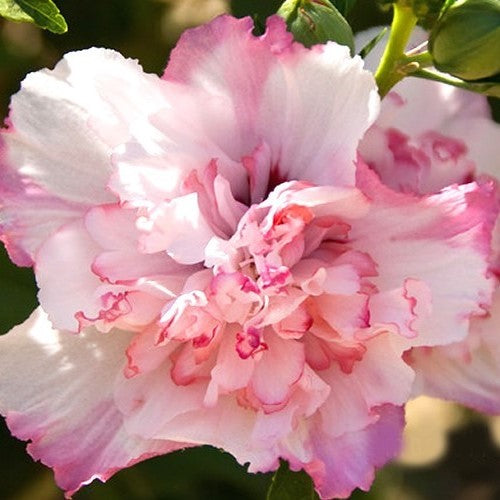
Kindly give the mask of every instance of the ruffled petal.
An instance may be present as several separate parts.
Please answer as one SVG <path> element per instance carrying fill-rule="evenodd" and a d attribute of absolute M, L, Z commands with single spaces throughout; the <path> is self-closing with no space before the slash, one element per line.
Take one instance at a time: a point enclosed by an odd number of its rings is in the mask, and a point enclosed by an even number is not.
<path fill-rule="evenodd" d="M 380 115 L 377 120 L 376 124 L 381 127 L 398 129 L 412 136 L 416 136 L 431 130 L 446 132 L 447 128 L 457 120 L 465 120 L 478 117 L 488 118 L 490 114 L 486 99 L 482 96 L 447 85 L 419 79 L 407 78 L 398 84 L 383 102 Z M 428 106 L 429 98 L 434 102 L 433 106 Z"/>
<path fill-rule="evenodd" d="M 215 405 L 218 400 L 219 394 L 224 394 L 243 389 L 247 386 L 254 370 L 255 364 L 252 357 L 242 358 L 238 353 L 236 347 L 236 337 L 234 329 L 228 329 L 224 332 L 224 336 L 229 337 L 222 341 L 220 345 L 216 363 L 210 374 L 210 381 L 208 385 L 204 401 L 205 406 L 210 407 Z M 234 343 L 230 339 L 230 335 L 234 335 Z"/>
<path fill-rule="evenodd" d="M 155 370 L 120 382 L 115 393 L 117 405 L 125 416 L 126 427 L 131 434 L 137 434 L 146 439 L 158 439 L 172 441 L 171 436 L 183 436 L 183 441 L 196 445 L 208 444 L 221 448 L 234 455 L 241 464 L 249 461 L 270 468 L 277 460 L 276 446 L 255 446 L 249 438 L 249 433 L 255 424 L 257 415 L 254 410 L 242 407 L 232 396 L 220 396 L 215 406 L 204 406 L 204 400 L 206 381 L 198 380 L 186 386 L 178 386 L 171 380 L 168 361 Z"/>
<path fill-rule="evenodd" d="M 258 38 L 252 35 L 252 21 L 248 18 L 238 20 L 222 15 L 209 24 L 185 33 L 174 50 L 164 76 L 169 81 L 181 82 L 211 95 L 225 95 L 229 97 L 228 106 L 237 112 L 237 128 L 231 132 L 233 158 L 250 155 L 264 143 L 271 152 L 271 160 L 268 166 L 270 183 L 276 185 L 284 179 L 299 179 L 319 183 L 353 184 L 353 160 L 357 143 L 378 112 L 378 99 L 373 79 L 370 74 L 362 69 L 362 61 L 358 58 L 351 59 L 347 49 L 332 43 L 309 50 L 296 43 L 280 18 L 272 17 L 268 21 L 266 34 Z"/>
<path fill-rule="evenodd" d="M 256 364 L 254 372 L 250 383 L 250 387 L 255 395 L 263 405 L 279 407 L 284 405 L 290 398 L 292 386 L 298 381 L 303 372 L 305 359 L 303 346 L 294 340 L 283 340 L 273 332 L 267 331 L 265 336 L 265 340 L 267 348 L 262 354 L 261 358 Z M 279 371 L 275 368 L 279 366 Z"/>
<path fill-rule="evenodd" d="M 38 296 L 41 305 L 56 328 L 73 331 L 78 331 L 80 325 L 76 316 L 77 312 L 81 312 L 87 317 L 97 317 L 103 307 L 98 290 L 102 284 L 98 276 L 92 272 L 91 267 L 94 260 L 100 251 L 100 247 L 93 241 L 85 227 L 83 220 L 78 220 L 61 228 L 47 240 L 38 253 L 35 271 L 38 286 L 40 290 Z"/>
<path fill-rule="evenodd" d="M 487 99 L 483 96 L 440 83 L 414 78 L 406 78 L 397 84 L 382 102 L 380 114 L 375 124 L 367 133 L 360 144 L 359 151 L 368 164 L 378 173 L 385 184 L 399 191 L 408 191 L 420 194 L 437 192 L 451 184 L 469 182 L 475 174 L 488 173 L 496 176 L 498 154 L 500 150 L 500 125 L 492 121 Z M 384 44 L 379 44 L 366 60 L 368 67 L 374 70 L 376 62 L 380 59 Z M 414 47 L 428 38 L 422 29 L 417 29 L 413 32 L 409 47 Z M 357 35 L 357 42 L 360 47 L 382 28 L 374 28 Z"/>
<path fill-rule="evenodd" d="M 193 268 L 179 264 L 163 253 L 145 254 L 139 252 L 139 232 L 136 227 L 134 211 L 122 209 L 119 205 L 111 204 L 91 208 L 84 219 L 79 219 L 60 228 L 43 244 L 36 256 L 35 274 L 39 288 L 39 301 L 57 328 L 75 331 L 90 323 L 97 323 L 99 327 L 106 330 L 113 325 L 136 330 L 135 325 L 146 325 L 160 315 L 163 306 L 181 291 L 187 278 L 193 274 Z M 128 322 L 122 322 L 125 315 Z"/>
<path fill-rule="evenodd" d="M 28 75 L 22 85 L 20 92 L 13 97 L 8 122 L 9 128 L 2 132 L 0 158 L 2 207 L 1 230 L 13 258 L 22 265 L 30 265 L 35 252 L 47 237 L 62 225 L 84 213 L 87 208 L 96 204 L 114 201 L 114 196 L 105 188 L 112 170 L 111 147 L 126 140 L 133 134 L 147 133 L 141 119 L 154 108 L 161 107 L 162 100 L 158 88 L 161 83 L 158 77 L 144 74 L 138 63 L 126 59 L 114 51 L 102 49 L 91 49 L 85 51 L 69 53 L 51 70 L 44 70 Z"/>
<path fill-rule="evenodd" d="M 146 234 L 141 238 L 142 250 L 146 253 L 153 253 L 164 251 L 175 260 L 184 264 L 193 264 L 204 260 L 205 248 L 208 242 L 215 234 L 201 212 L 198 202 L 198 197 L 197 193 L 191 193 L 160 205 L 154 212 L 149 220 L 139 221 L 140 227 Z"/>
<path fill-rule="evenodd" d="M 471 332 L 464 342 L 446 347 L 426 348 L 413 349 L 407 356 L 407 360 L 416 372 L 416 379 L 414 395 L 426 394 L 432 396 L 455 401 L 483 412 L 491 414 L 500 414 L 500 291 L 496 290 L 495 299 L 486 316 L 474 318 L 471 323 Z"/>
<path fill-rule="evenodd" d="M 409 136 L 394 128 L 383 129 L 375 124 L 367 133 L 360 146 L 360 152 L 363 158 L 377 173 L 386 185 L 397 191 L 419 194 L 429 194 L 436 193 L 450 185 L 467 183 L 474 177 L 476 165 L 468 151 L 468 146 L 464 140 L 436 131 L 428 131 L 416 137 Z"/>
<path fill-rule="evenodd" d="M 375 469 L 383 465 L 400 451 L 402 431 L 404 426 L 404 413 L 402 408 L 390 405 L 384 405 L 376 410 L 377 421 L 363 429 L 336 437 L 332 437 L 328 432 L 327 425 L 313 433 L 312 440 L 313 451 L 315 459 L 304 466 L 306 471 L 313 479 L 316 488 L 322 499 L 339 498 L 348 498 L 352 492 L 357 487 L 365 491 L 369 490 L 374 478 Z"/>
<path fill-rule="evenodd" d="M 393 346 L 389 335 L 385 334 L 377 337 L 367 342 L 364 357 L 347 372 L 337 365 L 333 365 L 327 370 L 318 373 L 331 389 L 329 397 L 319 410 L 324 423 L 328 422 L 326 432 L 334 438 L 350 432 L 358 431 L 375 422 L 378 418 L 376 407 L 386 404 L 398 406 L 404 405 L 411 393 L 414 376 L 413 370 L 402 360 L 400 348 Z"/>
<path fill-rule="evenodd" d="M 373 172 L 360 165 L 358 178 L 360 187 L 365 194 L 372 198 L 374 205 L 365 218 L 353 224 L 351 236 L 355 242 L 355 248 L 368 253 L 378 265 L 378 276 L 373 278 L 373 283 L 383 292 L 400 288 L 408 277 L 413 285 L 420 281 L 427 286 L 412 286 L 412 295 L 416 300 L 413 309 L 412 329 L 419 334 L 409 340 L 399 339 L 404 344 L 410 346 L 447 344 L 465 339 L 468 332 L 470 316 L 484 313 L 483 307 L 490 302 L 495 282 L 489 275 L 488 267 L 491 233 L 498 211 L 495 188 L 491 185 L 470 184 L 446 190 L 439 194 L 421 199 L 396 193 L 384 187 Z"/>
<path fill-rule="evenodd" d="M 69 495 L 97 477 L 104 481 L 117 471 L 149 457 L 175 450 L 187 445 L 159 440 L 148 440 L 128 433 L 124 426 L 123 418 L 114 403 L 113 390 L 116 377 L 120 378 L 125 361 L 125 350 L 132 337 L 130 333 L 116 330 L 104 335 L 90 328 L 78 335 L 54 330 L 44 313 L 38 309 L 26 322 L 0 338 L 0 410 L 7 418 L 8 426 L 13 434 L 23 440 L 32 440 L 27 449 L 33 457 L 54 469 L 57 484 Z"/>
<path fill-rule="evenodd" d="M 294 42 L 282 19 L 275 17 L 269 18 L 266 34 L 258 38 L 252 34 L 253 24 L 249 18 L 242 19 L 220 16 L 207 25 L 185 32 L 174 50 L 163 78 L 168 105 L 148 120 L 155 130 L 146 138 L 137 137 L 115 151 L 114 160 L 117 169 L 110 182 L 111 189 L 126 203 L 150 208 L 163 200 L 186 194 L 185 181 L 193 170 L 199 171 L 216 159 L 219 172 L 229 183 L 234 197 L 244 202 L 261 200 L 265 193 L 284 180 L 298 179 L 321 183 L 344 185 L 354 183 L 355 168 L 354 163 L 357 143 L 378 114 L 379 100 L 372 74 L 363 70 L 361 58 L 351 58 L 347 49 L 333 43 L 310 50 Z"/>
<path fill-rule="evenodd" d="M 397 84 L 382 102 L 380 114 L 375 124 L 367 133 L 360 144 L 359 151 L 368 164 L 377 171 L 384 183 L 400 191 L 409 191 L 421 194 L 436 192 L 451 184 L 469 182 L 475 174 L 485 174 L 496 175 L 498 166 L 497 158 L 500 152 L 500 125 L 492 120 L 487 100 L 484 96 L 436 82 L 413 78 L 406 78 Z M 384 44 L 380 44 L 367 58 L 367 66 L 374 70 Z M 409 47 L 413 47 L 428 38 L 421 28 L 413 32 Z M 359 47 L 366 42 L 382 28 L 374 28 L 357 35 Z"/>
<path fill-rule="evenodd" d="M 136 211 L 124 209 L 119 204 L 109 204 L 92 208 L 85 216 L 85 227 L 93 241 L 100 247 L 99 253 L 94 260 L 91 267 L 92 271 L 104 282 L 142 286 L 153 280 L 157 283 L 156 295 L 164 300 L 170 299 L 172 295 L 180 292 L 185 281 L 193 272 L 193 268 L 179 264 L 167 256 L 165 252 L 149 253 L 140 252 L 140 233 L 136 226 Z M 165 285 L 162 291 L 161 285 Z"/>

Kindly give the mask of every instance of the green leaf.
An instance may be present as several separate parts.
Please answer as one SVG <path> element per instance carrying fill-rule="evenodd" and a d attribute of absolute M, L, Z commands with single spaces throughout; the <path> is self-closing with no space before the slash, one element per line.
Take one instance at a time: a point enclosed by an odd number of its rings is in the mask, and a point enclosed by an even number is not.
<path fill-rule="evenodd" d="M 0 0 L 0 16 L 12 21 L 25 22 L 34 22 L 33 18 L 31 17 L 25 12 L 20 7 L 15 0 Z"/>
<path fill-rule="evenodd" d="M 359 56 L 364 59 L 373 49 L 384 37 L 388 31 L 388 27 L 384 27 L 381 31 L 362 48 L 359 52 Z"/>
<path fill-rule="evenodd" d="M 33 18 L 34 21 L 37 25 L 54 33 L 61 34 L 66 32 L 68 28 L 65 20 L 56 5 L 50 0 L 15 0 L 24 11 Z"/>
<path fill-rule="evenodd" d="M 22 22 L 31 22 L 42 28 L 46 29 L 54 33 L 59 34 L 65 33 L 68 28 L 65 20 L 56 5 L 50 0 L 0 0 L 0 15 L 10 20 Z"/>
<path fill-rule="evenodd" d="M 280 467 L 276 472 L 273 477 L 272 483 L 267 495 L 267 500 L 316 500 L 318 497 L 315 492 L 312 480 L 305 471 L 294 472 L 289 469 L 287 462 L 282 461 Z"/>

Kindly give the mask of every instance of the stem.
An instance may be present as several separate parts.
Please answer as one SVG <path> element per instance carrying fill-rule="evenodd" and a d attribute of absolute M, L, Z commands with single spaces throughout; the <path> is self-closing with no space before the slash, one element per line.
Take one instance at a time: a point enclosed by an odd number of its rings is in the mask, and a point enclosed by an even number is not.
<path fill-rule="evenodd" d="M 469 89 L 470 85 L 468 83 L 458 79 L 454 78 L 449 75 L 443 75 L 423 69 L 413 72 L 411 76 L 413 76 L 446 84 L 465 89 Z"/>
<path fill-rule="evenodd" d="M 433 62 L 431 54 L 427 51 L 413 55 L 409 55 L 408 52 L 403 60 L 407 63 L 418 63 L 419 68 L 423 68 L 432 66 Z"/>
<path fill-rule="evenodd" d="M 417 18 L 414 14 L 411 6 L 401 3 L 393 3 L 394 13 L 389 39 L 379 65 L 375 74 L 375 79 L 379 89 L 380 96 L 384 97 L 394 85 L 404 78 L 405 74 L 400 68 L 400 63 L 410 36 L 417 22 Z"/>
<path fill-rule="evenodd" d="M 500 83 L 493 81 L 483 81 L 469 82 L 461 80 L 450 75 L 424 69 L 419 69 L 413 72 L 410 76 L 421 78 L 447 84 L 452 86 L 479 93 L 487 96 L 500 97 Z"/>

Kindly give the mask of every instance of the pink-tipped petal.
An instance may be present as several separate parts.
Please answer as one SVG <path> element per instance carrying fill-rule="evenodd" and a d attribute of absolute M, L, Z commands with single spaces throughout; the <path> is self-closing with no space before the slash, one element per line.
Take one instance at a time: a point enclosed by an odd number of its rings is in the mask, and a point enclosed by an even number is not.
<path fill-rule="evenodd" d="M 303 179 L 318 183 L 353 184 L 353 161 L 357 143 L 378 112 L 378 100 L 372 76 L 362 69 L 362 60 L 350 58 L 347 49 L 332 43 L 309 51 L 293 41 L 282 20 L 276 16 L 268 19 L 267 32 L 257 39 L 251 33 L 253 27 L 250 18 L 237 20 L 226 16 L 221 16 L 208 25 L 185 33 L 174 50 L 164 76 L 167 81 L 182 82 L 212 95 L 226 94 L 230 99 L 228 106 L 237 111 L 237 129 L 232 134 L 232 150 L 240 149 L 240 157 L 251 155 L 263 142 L 269 147 L 271 160 L 268 166 L 270 182 L 276 185 L 284 179 Z"/>
<path fill-rule="evenodd" d="M 312 440 L 315 459 L 305 466 L 305 470 L 313 479 L 316 489 L 322 499 L 339 498 L 348 498 L 354 489 L 358 488 L 368 491 L 374 478 L 375 469 L 380 467 L 399 453 L 401 446 L 401 438 L 404 425 L 404 413 L 402 408 L 390 405 L 383 405 L 375 411 L 376 421 L 360 430 L 344 434 L 339 437 L 331 437 L 326 426 L 314 433 Z"/>
<path fill-rule="evenodd" d="M 366 350 L 362 359 L 354 364 L 351 370 L 347 372 L 335 365 L 327 370 L 318 372 L 324 381 L 332 388 L 329 397 L 319 411 L 323 418 L 323 422 L 329 422 L 327 433 L 333 437 L 341 436 L 347 433 L 357 431 L 375 422 L 378 418 L 375 408 L 381 405 L 390 404 L 397 406 L 404 405 L 410 396 L 414 377 L 413 370 L 401 359 L 401 349 L 391 345 L 390 335 L 382 335 L 366 343 Z"/>
<path fill-rule="evenodd" d="M 80 327 L 75 313 L 82 312 L 88 317 L 94 317 L 98 315 L 103 305 L 97 292 L 102 283 L 98 277 L 91 270 L 92 264 L 99 251 L 99 247 L 90 237 L 82 221 L 78 220 L 61 228 L 45 243 L 37 254 L 36 275 L 38 285 L 40 289 L 38 297 L 43 308 L 56 328 L 73 331 L 77 331 Z"/>
<path fill-rule="evenodd" d="M 455 401 L 483 412 L 491 414 L 500 414 L 500 337 L 498 333 L 500 328 L 500 291 L 496 290 L 495 299 L 487 315 L 474 318 L 471 322 L 471 332 L 465 341 L 447 347 L 425 348 L 413 349 L 408 355 L 408 361 L 416 373 L 416 379 L 414 395 L 423 394 Z"/>
<path fill-rule="evenodd" d="M 369 253 L 377 264 L 378 276 L 372 279 L 381 292 L 399 288 L 407 278 L 423 282 L 427 289 L 414 290 L 408 297 L 415 297 L 413 327 L 419 334 L 409 340 L 409 346 L 446 344 L 464 339 L 468 332 L 469 319 L 473 314 L 482 314 L 484 305 L 489 303 L 495 282 L 489 275 L 488 268 L 489 249 L 492 227 L 498 212 L 495 189 L 490 185 L 479 185 L 471 184 L 446 190 L 439 194 L 424 198 L 420 198 L 399 194 L 383 186 L 375 174 L 360 165 L 358 173 L 359 186 L 375 203 L 362 223 L 353 225 L 352 235 L 357 249 Z"/>
<path fill-rule="evenodd" d="M 114 403 L 113 395 L 115 379 L 120 378 L 125 361 L 125 349 L 131 338 L 128 332 L 114 331 L 104 335 L 90 328 L 78 335 L 52 329 L 44 313 L 38 309 L 26 322 L 0 338 L 0 412 L 7 416 L 7 422 L 12 433 L 23 440 L 32 440 L 27 449 L 33 457 L 54 469 L 57 483 L 69 496 L 83 485 L 97 478 L 104 481 L 119 470 L 149 457 L 175 450 L 186 446 L 179 443 L 157 440 L 147 440 L 127 432 L 122 415 Z"/>
<path fill-rule="evenodd" d="M 112 147 L 134 136 L 147 134 L 144 119 L 152 110 L 161 107 L 163 101 L 159 88 L 161 82 L 157 76 L 144 74 L 139 64 L 111 50 L 96 48 L 67 54 L 52 70 L 42 70 L 28 75 L 22 84 L 21 89 L 12 99 L 8 122 L 10 127 L 1 133 L 0 159 L 2 211 L 1 223 L 2 239 L 7 245 L 12 258 L 21 265 L 30 265 L 37 249 L 60 226 L 80 216 L 92 205 L 113 201 L 115 197 L 105 188 L 112 170 L 111 156 Z"/>

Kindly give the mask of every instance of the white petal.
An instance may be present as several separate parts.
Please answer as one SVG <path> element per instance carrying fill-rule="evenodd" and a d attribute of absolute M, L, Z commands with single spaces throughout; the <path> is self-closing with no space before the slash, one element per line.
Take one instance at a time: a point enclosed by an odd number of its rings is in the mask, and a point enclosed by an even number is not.
<path fill-rule="evenodd" d="M 26 322 L 0 338 L 0 412 L 7 416 L 7 422 L 13 434 L 24 440 L 32 440 L 27 449 L 33 457 L 54 469 L 57 483 L 69 494 L 96 478 L 105 480 L 118 470 L 148 457 L 177 449 L 183 445 L 162 441 L 145 440 L 127 433 L 123 424 L 123 418 L 113 402 L 113 390 L 116 377 L 122 377 L 122 371 L 125 361 L 125 350 L 131 339 L 131 334 L 115 330 L 105 335 L 90 328 L 79 335 L 53 330 L 44 313 L 38 309 Z"/>

